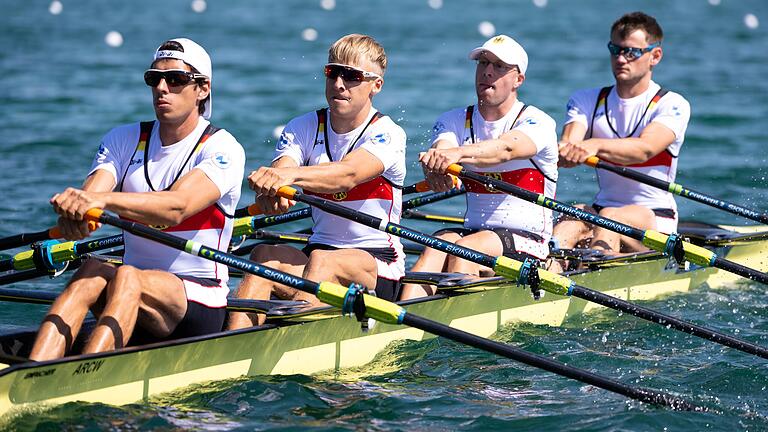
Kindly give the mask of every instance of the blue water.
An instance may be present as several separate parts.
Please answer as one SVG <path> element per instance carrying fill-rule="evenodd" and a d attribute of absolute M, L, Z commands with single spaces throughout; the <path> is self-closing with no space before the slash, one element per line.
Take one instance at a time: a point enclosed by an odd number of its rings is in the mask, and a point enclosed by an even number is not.
<path fill-rule="evenodd" d="M 445 1 L 435 10 L 425 1 L 338 1 L 332 10 L 324 10 L 317 1 L 258 2 L 241 0 L 209 2 L 204 13 L 194 12 L 189 1 L 64 1 L 61 14 L 50 14 L 47 2 L 4 2 L 0 20 L 0 105 L 2 109 L 0 236 L 43 229 L 56 221 L 46 201 L 54 193 L 81 183 L 101 136 L 114 125 L 153 118 L 149 92 L 141 78 L 155 47 L 164 40 L 185 35 L 205 45 L 214 63 L 214 123 L 231 131 L 247 149 L 247 172 L 269 162 L 274 144 L 273 130 L 294 116 L 324 106 L 322 69 L 330 43 L 348 32 L 373 34 L 386 48 L 390 64 L 383 91 L 374 104 L 404 127 L 408 135 L 408 184 L 420 179 L 415 155 L 428 146 L 426 135 L 440 112 L 474 102 L 473 65 L 466 52 L 485 41 L 477 26 L 486 20 L 524 44 L 531 60 L 521 99 L 550 113 L 561 125 L 567 99 L 572 90 L 611 83 L 606 46 L 609 24 L 624 12 L 639 9 L 657 16 L 665 30 L 664 59 L 653 75 L 657 82 L 684 95 L 692 105 L 692 116 L 680 160 L 678 183 L 766 211 L 766 121 L 768 109 L 768 3 L 761 0 L 607 2 L 550 0 L 542 8 L 529 1 Z M 722 409 L 722 414 L 681 414 L 625 402 L 625 398 L 442 340 L 396 345 L 379 360 L 397 366 L 397 371 L 366 376 L 343 370 L 340 375 L 253 378 L 198 386 L 142 404 L 119 407 L 85 404 L 67 404 L 48 412 L 14 419 L 4 427 L 21 430 L 336 429 L 397 430 L 509 429 L 530 430 L 768 430 L 766 394 L 768 371 L 763 361 L 606 311 L 581 318 L 560 329 L 522 324 L 507 328 L 495 338 L 631 383 L 668 390 Z M 646 304 L 765 345 L 768 332 L 763 288 L 742 283 L 730 290 L 699 291 Z M 564 201 L 588 201 L 596 190 L 593 171 L 581 168 L 561 171 L 557 197 Z M 0 331 L 39 323 L 44 307 L 4 303 Z M 714 209 L 678 200 L 682 217 L 731 224 L 749 223 Z M 13 288 L 60 289 L 66 278 L 18 283 Z M 431 212 L 460 214 L 460 199 L 428 207 Z M 125 41 L 117 48 L 105 44 L 106 33 L 119 31 Z M 302 30 L 315 28 L 317 40 L 302 40 Z M 406 223 L 429 232 L 437 227 L 425 222 Z M 757 17 L 756 29 L 745 24 L 748 13 Z M 243 206 L 253 198 L 244 185 Z"/>

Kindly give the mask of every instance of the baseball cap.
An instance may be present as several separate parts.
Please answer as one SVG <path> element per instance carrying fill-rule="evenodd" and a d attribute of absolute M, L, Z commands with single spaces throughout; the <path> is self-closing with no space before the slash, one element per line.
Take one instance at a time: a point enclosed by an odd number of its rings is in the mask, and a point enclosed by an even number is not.
<path fill-rule="evenodd" d="M 167 58 L 171 58 L 180 60 L 196 69 L 199 73 L 208 77 L 212 86 L 212 69 L 210 57 L 203 47 L 191 40 L 186 38 L 177 38 L 164 42 L 162 46 L 171 41 L 176 42 L 181 45 L 183 51 L 163 49 L 162 51 L 159 46 L 154 56 L 154 60 Z M 212 107 L 212 87 L 211 92 L 205 103 L 203 117 L 208 120 L 211 117 Z"/>
<path fill-rule="evenodd" d="M 517 65 L 522 75 L 526 73 L 528 62 L 528 57 L 526 52 L 520 44 L 510 37 L 502 34 L 492 37 L 481 46 L 474 49 L 469 53 L 469 58 L 476 61 L 482 53 L 487 51 L 493 54 L 501 60 L 509 65 Z"/>

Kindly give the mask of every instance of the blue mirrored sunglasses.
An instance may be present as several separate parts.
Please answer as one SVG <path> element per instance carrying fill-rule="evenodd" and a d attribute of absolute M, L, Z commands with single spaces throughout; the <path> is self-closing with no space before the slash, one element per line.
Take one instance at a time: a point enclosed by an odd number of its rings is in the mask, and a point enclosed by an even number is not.
<path fill-rule="evenodd" d="M 614 56 L 622 55 L 628 60 L 634 60 L 640 57 L 646 53 L 661 45 L 659 41 L 644 48 L 624 47 L 608 42 L 607 46 L 611 55 Z"/>

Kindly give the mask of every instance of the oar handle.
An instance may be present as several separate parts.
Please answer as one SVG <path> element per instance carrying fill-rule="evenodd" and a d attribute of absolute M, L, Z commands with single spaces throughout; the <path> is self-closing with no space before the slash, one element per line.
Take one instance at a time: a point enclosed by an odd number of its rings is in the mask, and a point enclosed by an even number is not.
<path fill-rule="evenodd" d="M 58 226 L 54 226 L 47 231 L 49 239 L 55 239 L 62 238 L 63 236 Z M 88 221 L 88 229 L 90 233 L 98 229 L 98 225 L 96 221 Z"/>
<path fill-rule="evenodd" d="M 406 195 L 414 193 L 418 193 L 427 192 L 432 190 L 426 179 L 412 185 L 403 188 L 403 194 Z M 459 187 L 459 181 L 458 177 L 451 175 L 452 183 L 452 188 L 455 189 Z"/>

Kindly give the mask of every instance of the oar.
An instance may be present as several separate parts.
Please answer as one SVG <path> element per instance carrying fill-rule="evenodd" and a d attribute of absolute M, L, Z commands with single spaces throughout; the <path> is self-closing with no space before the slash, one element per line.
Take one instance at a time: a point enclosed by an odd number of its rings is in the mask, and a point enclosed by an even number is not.
<path fill-rule="evenodd" d="M 232 237 L 234 238 L 247 235 L 251 235 L 261 228 L 273 225 L 286 223 L 311 217 L 311 208 L 309 207 L 291 211 L 279 215 L 258 217 L 254 216 L 248 216 L 235 219 Z M 448 199 L 465 193 L 465 189 L 461 187 L 447 191 L 429 194 L 412 198 L 402 203 L 402 210 L 406 210 Z M 249 208 L 253 207 L 253 212 L 259 212 L 258 205 L 254 204 Z M 426 182 L 421 182 L 417 184 L 422 184 L 426 185 Z"/>
<path fill-rule="evenodd" d="M 97 251 L 116 247 L 123 244 L 123 235 L 116 235 L 114 236 L 91 240 L 73 241 L 61 243 L 49 244 L 43 244 L 40 248 L 21 252 L 8 259 L 0 260 L 0 271 L 15 270 L 19 271 L 32 269 L 53 271 L 57 270 L 59 265 L 80 257 L 84 254 Z"/>
<path fill-rule="evenodd" d="M 268 313 L 275 315 L 293 314 L 299 309 L 307 308 L 308 303 L 304 301 L 264 300 L 243 299 L 235 298 L 228 298 L 226 307 L 228 311 L 239 312 Z M 52 291 L 41 291 L 10 289 L 0 288 L 0 301 L 11 302 L 37 304 L 52 304 L 61 293 Z"/>
<path fill-rule="evenodd" d="M 641 230 L 619 222 L 573 207 L 539 194 L 502 181 L 473 172 L 457 164 L 448 167 L 448 173 L 475 181 L 487 187 L 510 194 L 522 199 L 607 229 L 640 241 L 649 248 L 679 258 L 683 258 L 695 264 L 705 267 L 715 267 L 768 285 L 768 275 L 767 274 L 719 257 L 713 252 L 705 248 L 684 241 L 676 234 L 670 236 L 654 230 Z M 683 250 L 676 249 L 679 244 Z M 676 256 L 678 251 L 682 256 Z"/>
<path fill-rule="evenodd" d="M 419 182 L 405 187 L 401 190 L 403 195 L 409 195 L 415 193 L 428 192 L 431 190 L 429 185 L 425 179 Z M 234 216 L 238 218 L 248 216 L 254 216 L 262 214 L 263 212 L 257 204 L 251 204 L 250 206 L 236 210 Z M 450 190 L 453 191 L 459 189 L 458 184 L 458 177 L 452 176 L 454 188 Z"/>
<path fill-rule="evenodd" d="M 538 268 L 537 272 L 538 278 L 528 276 L 533 269 L 524 263 L 504 256 L 495 257 L 413 230 L 314 196 L 305 195 L 290 187 L 282 186 L 277 193 L 281 196 L 317 207 L 325 211 L 382 231 L 422 244 L 426 246 L 493 269 L 495 273 L 523 284 L 527 284 L 532 280 L 539 279 L 539 288 L 558 295 L 574 296 L 617 310 L 705 339 L 742 351 L 768 359 L 768 349 L 705 327 L 670 316 L 608 295 L 577 284 L 569 278 Z"/>
<path fill-rule="evenodd" d="M 586 165 L 612 172 L 616 174 L 639 182 L 703 204 L 741 216 L 764 224 L 768 224 L 768 214 L 710 196 L 687 188 L 679 184 L 667 182 L 626 167 L 609 164 L 601 160 L 595 156 L 591 156 L 585 162 Z"/>
<path fill-rule="evenodd" d="M 62 235 L 58 226 L 53 227 L 39 232 L 26 233 L 10 236 L 0 239 L 0 250 L 6 250 L 26 245 L 37 241 L 41 241 L 62 238 Z M 97 229 L 97 225 L 91 221 L 89 224 L 89 231 L 93 232 Z"/>
<path fill-rule="evenodd" d="M 427 221 L 454 223 L 463 224 L 465 221 L 464 217 L 459 216 L 455 216 L 443 215 L 427 213 L 416 210 L 406 210 L 402 212 L 402 218 L 406 219 L 429 220 Z"/>
<path fill-rule="evenodd" d="M 330 282 L 315 282 L 267 267 L 218 250 L 209 248 L 202 244 L 165 233 L 134 222 L 130 222 L 105 213 L 98 209 L 90 209 L 85 217 L 118 227 L 134 234 L 186 252 L 198 256 L 277 282 L 314 295 L 322 302 L 341 308 L 345 312 L 355 309 L 365 316 L 389 324 L 404 324 L 443 337 L 518 361 L 557 374 L 567 377 L 647 403 L 682 410 L 706 410 L 673 395 L 645 388 L 633 387 L 588 371 L 563 364 L 555 360 L 528 352 L 510 345 L 480 337 L 410 313 L 398 305 L 364 293 L 361 286 L 354 284 L 349 288 Z"/>

